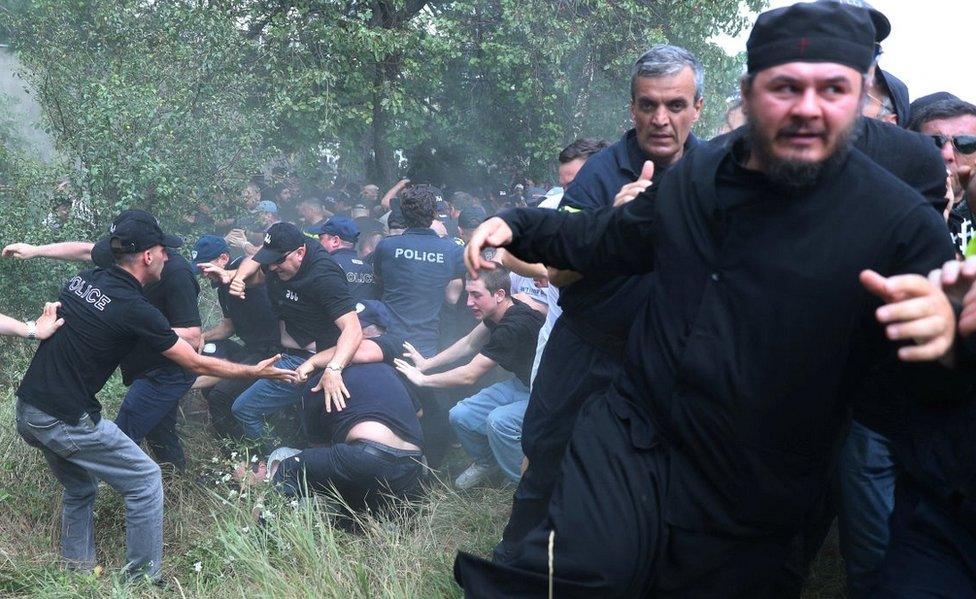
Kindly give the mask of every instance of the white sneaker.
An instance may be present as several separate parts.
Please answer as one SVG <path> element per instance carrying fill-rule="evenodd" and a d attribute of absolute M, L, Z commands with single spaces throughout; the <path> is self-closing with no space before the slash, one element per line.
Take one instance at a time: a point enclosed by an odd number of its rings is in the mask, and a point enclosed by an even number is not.
<path fill-rule="evenodd" d="M 475 463 L 470 466 L 457 477 L 455 481 L 455 485 L 458 489 L 465 490 L 469 489 L 481 482 L 497 473 L 501 469 L 496 465 L 493 464 L 487 465 Z"/>

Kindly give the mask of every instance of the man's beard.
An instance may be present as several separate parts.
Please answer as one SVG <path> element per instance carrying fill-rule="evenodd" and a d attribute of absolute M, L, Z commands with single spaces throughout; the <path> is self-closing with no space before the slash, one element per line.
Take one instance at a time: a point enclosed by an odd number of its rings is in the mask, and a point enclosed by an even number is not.
<path fill-rule="evenodd" d="M 857 118 L 844 130 L 838 136 L 834 150 L 825 160 L 818 162 L 785 159 L 775 155 L 772 148 L 772 140 L 765 138 L 751 118 L 747 123 L 747 135 L 752 151 L 763 166 L 765 175 L 775 184 L 792 189 L 808 188 L 816 184 L 824 170 L 845 160 L 853 146 L 855 137 L 853 133 Z M 801 127 L 792 125 L 785 129 L 779 130 L 776 135 L 789 134 Z"/>

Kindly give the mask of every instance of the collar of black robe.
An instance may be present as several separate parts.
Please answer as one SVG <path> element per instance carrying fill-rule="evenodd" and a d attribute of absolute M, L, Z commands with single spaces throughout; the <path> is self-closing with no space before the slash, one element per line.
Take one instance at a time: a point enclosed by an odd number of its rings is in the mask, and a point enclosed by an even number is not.
<path fill-rule="evenodd" d="M 625 152 L 616 151 L 616 160 L 622 173 L 627 174 L 630 179 L 637 180 L 643 168 L 644 162 L 652 159 L 645 154 L 638 144 L 636 136 L 636 129 L 632 128 L 625 133 L 623 148 Z M 683 155 L 701 142 L 690 131 L 683 148 Z M 662 176 L 666 169 L 656 168 L 653 179 L 658 180 Z"/>

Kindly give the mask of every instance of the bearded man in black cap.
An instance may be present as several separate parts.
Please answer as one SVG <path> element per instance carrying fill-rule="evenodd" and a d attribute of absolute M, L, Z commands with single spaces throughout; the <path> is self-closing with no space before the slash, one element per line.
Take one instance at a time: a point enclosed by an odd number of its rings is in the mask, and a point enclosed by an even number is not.
<path fill-rule="evenodd" d="M 485 267 L 479 252 L 486 247 L 508 247 L 518 258 L 582 272 L 651 273 L 650 293 L 631 329 L 623 370 L 607 392 L 593 396 L 580 415 L 545 522 L 530 533 L 504 565 L 460 554 L 454 572 L 468 596 L 770 596 L 789 543 L 830 478 L 849 394 L 875 361 L 894 355 L 907 363 L 900 370 L 906 389 L 924 390 L 935 380 L 965 388 L 964 379 L 941 364 L 953 347 L 955 317 L 947 297 L 921 275 L 953 255 L 942 221 L 921 196 L 849 146 L 864 92 L 864 76 L 873 61 L 874 29 L 867 14 L 830 3 L 806 3 L 761 14 L 748 42 L 748 69 L 741 91 L 750 126 L 692 151 L 663 178 L 655 202 L 638 198 L 622 207 L 575 214 L 538 210 L 512 210 L 481 225 L 465 253 L 472 271 Z"/>

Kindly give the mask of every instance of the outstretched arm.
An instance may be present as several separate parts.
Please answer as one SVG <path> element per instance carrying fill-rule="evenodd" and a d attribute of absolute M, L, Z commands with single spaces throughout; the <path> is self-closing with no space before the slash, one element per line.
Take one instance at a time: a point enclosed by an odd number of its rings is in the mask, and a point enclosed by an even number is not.
<path fill-rule="evenodd" d="M 402 359 L 398 358 L 394 360 L 395 367 L 414 384 L 421 387 L 448 388 L 473 384 L 496 365 L 495 361 L 479 353 L 467 364 L 442 373 L 430 374 L 424 374 L 419 369 Z"/>
<path fill-rule="evenodd" d="M 35 245 L 24 243 L 16 243 L 10 244 L 3 248 L 2 255 L 6 258 L 29 259 L 39 257 L 43 257 L 73 261 L 91 261 L 91 252 L 94 244 L 90 242 L 69 241 L 42 245 Z"/>
<path fill-rule="evenodd" d="M 529 262 L 540 262 L 557 268 L 574 270 L 581 273 L 629 275 L 647 273 L 653 266 L 652 228 L 654 223 L 654 201 L 643 195 L 619 208 L 607 207 L 590 212 L 569 213 L 544 209 L 516 209 L 507 211 L 482 223 L 475 232 L 466 249 L 465 258 L 468 269 L 474 277 L 480 268 L 493 268 L 493 264 L 481 258 L 481 251 L 488 247 L 505 247 L 520 259 Z"/>
<path fill-rule="evenodd" d="M 298 381 L 298 376 L 295 371 L 276 368 L 272 365 L 279 359 L 280 355 L 272 356 L 255 365 L 238 364 L 215 358 L 200 355 L 191 345 L 181 338 L 172 347 L 161 354 L 194 374 L 215 376 L 221 378 L 266 378 L 294 383 Z"/>

